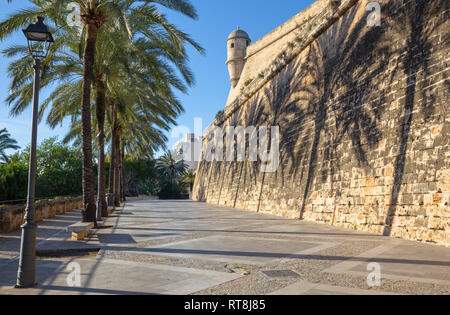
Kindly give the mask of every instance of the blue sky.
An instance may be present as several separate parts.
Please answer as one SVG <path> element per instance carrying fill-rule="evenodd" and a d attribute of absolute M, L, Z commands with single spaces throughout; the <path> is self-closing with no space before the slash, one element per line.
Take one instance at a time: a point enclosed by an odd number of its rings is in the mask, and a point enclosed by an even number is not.
<path fill-rule="evenodd" d="M 178 94 L 186 112 L 181 115 L 177 121 L 179 125 L 187 127 L 193 131 L 195 118 L 202 118 L 204 129 L 210 124 L 218 111 L 224 108 L 230 87 L 230 83 L 226 64 L 226 40 L 229 34 L 238 27 L 248 32 L 254 42 L 312 3 L 314 0 L 283 0 L 279 1 L 259 0 L 191 0 L 198 12 L 199 20 L 192 20 L 176 13 L 161 9 L 168 17 L 169 21 L 175 24 L 182 30 L 188 33 L 207 50 L 205 57 L 190 49 L 190 66 L 195 75 L 196 83 L 189 91 L 188 95 Z M 0 56 L 0 129 L 6 127 L 11 134 L 18 142 L 21 148 L 29 144 L 31 119 L 31 110 L 27 110 L 20 117 L 10 117 L 7 105 L 4 101 L 8 95 L 8 88 L 10 80 L 6 74 L 7 67 L 10 60 Z M 0 5 L 0 20 L 4 20 L 8 15 L 18 10 L 29 6 L 28 0 L 16 0 L 6 5 L 4 0 Z M 38 141 L 53 136 L 63 137 L 67 130 L 67 126 L 62 126 L 52 130 L 42 122 L 39 127 Z M 0 51 L 13 43 L 24 43 L 25 39 L 21 33 L 17 33 L 0 43 Z M 169 131 L 169 148 L 180 139 L 172 139 Z M 41 100 L 47 95 L 47 91 L 42 91 Z"/>

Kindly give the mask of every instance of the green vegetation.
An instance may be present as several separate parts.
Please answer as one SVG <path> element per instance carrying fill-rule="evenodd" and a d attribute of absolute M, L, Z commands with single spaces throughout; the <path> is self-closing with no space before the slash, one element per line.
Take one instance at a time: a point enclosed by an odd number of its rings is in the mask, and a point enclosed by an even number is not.
<path fill-rule="evenodd" d="M 156 166 L 161 175 L 161 188 L 158 194 L 160 199 L 185 199 L 189 196 L 186 196 L 186 190 L 183 182 L 179 180 L 182 176 L 187 170 L 187 165 L 181 160 L 177 161 L 171 152 L 167 151 L 164 156 L 163 156 L 156 162 Z"/>
<path fill-rule="evenodd" d="M 194 184 L 195 180 L 195 171 L 191 169 L 188 169 L 182 176 L 180 180 L 180 181 L 185 187 L 190 189 L 191 192 L 193 189 Z"/>
<path fill-rule="evenodd" d="M 178 178 L 182 176 L 182 174 L 186 172 L 187 166 L 183 160 L 176 160 L 174 156 L 171 151 L 167 151 L 156 163 L 156 167 L 161 173 L 165 180 L 172 183 Z"/>
<path fill-rule="evenodd" d="M 71 146 L 65 145 L 54 138 L 50 138 L 39 144 L 37 151 L 37 164 L 36 195 L 38 198 L 54 198 L 58 196 L 77 196 L 81 195 L 82 187 L 82 179 L 81 175 L 82 169 L 81 159 L 77 150 Z M 25 199 L 27 195 L 28 167 L 29 155 L 29 147 L 12 155 L 9 163 L 0 165 L 0 200 L 10 200 Z"/>
<path fill-rule="evenodd" d="M 187 170 L 186 164 L 182 161 L 176 161 L 172 153 L 168 152 L 158 161 L 150 158 L 137 159 L 126 155 L 123 162 L 124 168 L 125 189 L 127 193 L 134 194 L 159 196 L 166 199 L 176 199 L 187 198 L 188 187 L 192 188 L 195 176 L 193 170 Z M 37 151 L 37 167 L 36 190 L 37 200 L 49 200 L 61 198 L 61 196 L 80 196 L 82 192 L 82 162 L 79 150 L 70 145 L 65 144 L 56 138 L 50 138 L 39 143 Z M 0 201 L 25 199 L 27 194 L 29 147 L 12 155 L 8 164 L 0 164 Z M 109 175 L 110 162 L 106 160 L 106 175 Z M 96 170 L 97 164 L 92 166 Z"/>
<path fill-rule="evenodd" d="M 161 177 L 159 172 L 156 167 L 156 161 L 149 159 L 140 159 L 138 160 L 130 158 L 125 161 L 125 174 L 127 190 L 130 192 L 135 192 L 141 195 L 151 195 L 156 196 L 159 192 L 161 183 L 160 182 Z"/>
<path fill-rule="evenodd" d="M 252 273 L 245 267 L 237 266 L 233 265 L 231 266 L 227 265 L 228 271 L 234 273 L 238 273 L 242 274 L 246 276 L 250 275 Z"/>
<path fill-rule="evenodd" d="M 13 200 L 22 199 L 26 198 L 27 192 L 28 170 L 28 164 L 25 164 L 18 161 L 14 161 L 7 164 L 0 164 L 0 200 Z"/>
<path fill-rule="evenodd" d="M 221 118 L 223 116 L 224 112 L 223 110 L 219 110 L 216 115 L 215 118 L 217 120 Z"/>
<path fill-rule="evenodd" d="M 181 160 L 176 160 L 169 150 L 165 155 L 158 160 L 146 159 L 134 159 L 130 157 L 125 159 L 125 174 L 127 191 L 131 194 L 151 195 L 158 196 L 162 199 L 184 199 L 188 198 L 188 188 L 192 188 L 195 176 L 194 171 L 187 169 L 187 165 Z"/>
<path fill-rule="evenodd" d="M 9 159 L 5 152 L 7 149 L 11 149 L 15 150 L 19 149 L 19 146 L 17 145 L 17 141 L 11 138 L 9 133 L 7 132 L 6 128 L 0 130 L 0 163 L 8 163 Z"/>
<path fill-rule="evenodd" d="M 244 82 L 244 86 L 246 87 L 250 85 L 254 80 L 255 79 L 251 78 L 249 79 Z"/>

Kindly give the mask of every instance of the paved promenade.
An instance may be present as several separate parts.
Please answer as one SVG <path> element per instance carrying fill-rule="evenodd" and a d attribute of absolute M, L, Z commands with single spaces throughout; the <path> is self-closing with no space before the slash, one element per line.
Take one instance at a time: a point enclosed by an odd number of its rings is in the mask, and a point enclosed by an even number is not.
<path fill-rule="evenodd" d="M 352 231 L 339 228 L 188 201 L 129 201 L 104 223 L 105 228 L 97 230 L 85 241 L 73 242 L 63 228 L 79 220 L 80 214 L 75 211 L 41 223 L 38 230 L 38 237 L 37 288 L 21 290 L 11 288 L 15 282 L 18 262 L 17 258 L 20 242 L 20 232 L 0 234 L 0 294 L 287 294 L 450 294 L 450 249 Z M 376 286 L 378 269 L 381 283 Z"/>

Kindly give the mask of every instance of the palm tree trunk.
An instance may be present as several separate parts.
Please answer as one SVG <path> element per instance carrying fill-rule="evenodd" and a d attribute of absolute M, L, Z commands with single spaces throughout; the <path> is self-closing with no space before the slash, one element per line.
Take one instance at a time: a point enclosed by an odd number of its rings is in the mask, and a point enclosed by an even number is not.
<path fill-rule="evenodd" d="M 110 157 L 109 174 L 108 189 L 108 193 L 113 195 L 114 189 L 114 171 L 113 167 L 114 163 L 114 151 L 112 143 L 111 145 L 110 152 Z M 110 142 L 113 143 L 113 140 Z"/>
<path fill-rule="evenodd" d="M 82 211 L 83 222 L 96 222 L 96 211 L 94 185 L 92 151 L 91 120 L 90 104 L 91 100 L 90 96 L 91 90 L 91 84 L 93 69 L 95 54 L 95 49 L 98 30 L 97 26 L 92 24 L 86 24 L 86 40 L 84 50 L 83 65 L 84 69 L 83 78 L 82 101 L 82 137 L 83 179 L 82 183 L 84 208 Z"/>
<path fill-rule="evenodd" d="M 116 129 L 116 117 L 117 109 L 115 103 L 111 102 L 110 106 L 111 118 L 111 153 L 109 173 L 109 192 L 112 197 L 112 203 L 115 207 L 116 203 L 115 195 L 116 197 L 116 177 L 117 179 L 116 172 L 116 156 L 117 158 L 116 149 L 116 140 L 117 136 Z"/>
<path fill-rule="evenodd" d="M 114 205 L 114 152 L 113 139 L 111 140 L 110 155 L 109 172 L 108 191 L 108 195 L 110 196 L 111 200 L 111 206 Z"/>
<path fill-rule="evenodd" d="M 120 206 L 120 127 L 117 121 L 117 112 L 116 110 L 115 129 L 115 134 L 116 132 L 115 141 L 115 153 L 114 174 L 114 196 L 115 206 L 118 207 Z"/>
<path fill-rule="evenodd" d="M 111 135 L 110 156 L 109 177 L 109 194 L 112 198 L 111 199 L 112 206 L 113 205 L 115 204 L 114 199 L 114 191 L 115 187 L 114 182 L 114 173 L 115 167 L 114 169 L 115 161 L 115 138 L 116 136 L 114 128 L 114 117 L 115 105 L 112 101 L 110 104 L 111 124 Z"/>
<path fill-rule="evenodd" d="M 99 133 L 98 142 L 98 170 L 99 186 L 98 188 L 99 192 L 98 196 L 100 200 L 99 204 L 101 208 L 100 211 L 102 217 L 106 217 L 107 215 L 106 193 L 105 172 L 105 159 L 104 148 L 105 142 L 104 133 L 105 111 L 105 100 L 106 90 L 102 75 L 97 78 L 97 97 L 96 104 L 97 106 L 96 111 L 98 126 Z"/>
<path fill-rule="evenodd" d="M 126 186 L 125 179 L 125 170 L 124 151 L 124 142 L 122 139 L 121 144 L 121 200 L 124 201 L 125 201 L 125 188 L 126 190 L 125 184 Z"/>

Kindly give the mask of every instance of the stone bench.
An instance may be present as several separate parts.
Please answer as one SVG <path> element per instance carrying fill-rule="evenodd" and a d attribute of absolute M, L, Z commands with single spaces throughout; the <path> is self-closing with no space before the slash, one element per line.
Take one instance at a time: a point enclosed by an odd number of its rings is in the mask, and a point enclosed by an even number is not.
<path fill-rule="evenodd" d="M 67 228 L 67 232 L 72 233 L 72 240 L 78 241 L 80 240 L 84 240 L 85 237 L 89 235 L 90 230 L 94 227 L 94 223 L 90 222 L 78 222 L 78 223 L 71 225 Z"/>

